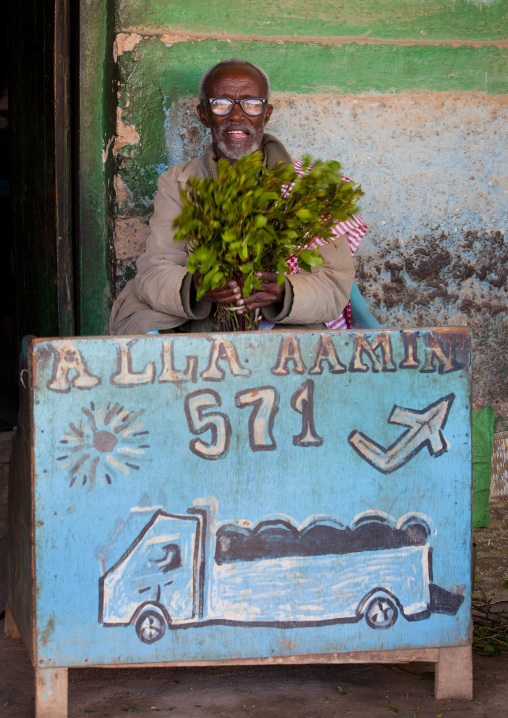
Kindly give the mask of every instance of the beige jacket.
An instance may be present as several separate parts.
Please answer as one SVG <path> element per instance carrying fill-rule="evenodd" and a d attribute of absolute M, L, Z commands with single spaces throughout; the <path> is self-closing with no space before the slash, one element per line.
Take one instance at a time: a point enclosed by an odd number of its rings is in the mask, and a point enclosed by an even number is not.
<path fill-rule="evenodd" d="M 199 320 L 205 320 L 212 311 L 212 304 L 204 299 L 199 302 L 193 301 L 192 278 L 185 267 L 188 257 L 187 242 L 173 242 L 173 221 L 181 211 L 180 195 L 190 177 L 196 176 L 200 179 L 216 175 L 216 162 L 212 144 L 203 155 L 194 160 L 179 164 L 162 174 L 158 181 L 158 189 L 154 202 L 154 212 L 150 222 L 150 234 L 145 251 L 138 259 L 136 277 L 127 284 L 113 305 L 110 320 L 110 334 L 141 334 L 153 330 L 171 330 L 190 320 L 197 322 L 195 330 L 199 330 Z M 299 327 L 308 328 L 325 328 L 323 323 L 338 318 L 347 303 L 355 273 L 350 252 L 345 235 L 319 249 L 324 265 L 313 269 L 312 274 L 302 272 L 286 277 L 284 306 L 274 305 L 262 308 L 265 318 L 276 324 L 276 328 L 287 329 Z M 270 168 L 280 161 L 290 164 L 292 160 L 281 143 L 266 133 L 263 139 L 266 163 Z"/>

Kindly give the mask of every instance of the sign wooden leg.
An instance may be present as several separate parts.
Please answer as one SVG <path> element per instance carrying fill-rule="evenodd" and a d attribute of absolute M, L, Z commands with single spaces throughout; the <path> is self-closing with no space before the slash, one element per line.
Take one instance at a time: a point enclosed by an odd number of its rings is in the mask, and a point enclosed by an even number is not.
<path fill-rule="evenodd" d="M 440 699 L 473 700 L 472 646 L 466 646 L 440 648 L 438 661 L 436 665 L 435 684 L 435 698 Z"/>
<path fill-rule="evenodd" d="M 68 668 L 65 667 L 61 668 L 35 669 L 35 718 L 67 718 L 68 712 Z"/>
<path fill-rule="evenodd" d="M 10 608 L 8 604 L 6 604 L 5 609 L 4 635 L 5 638 L 19 639 L 21 637 L 17 626 L 12 615 Z"/>

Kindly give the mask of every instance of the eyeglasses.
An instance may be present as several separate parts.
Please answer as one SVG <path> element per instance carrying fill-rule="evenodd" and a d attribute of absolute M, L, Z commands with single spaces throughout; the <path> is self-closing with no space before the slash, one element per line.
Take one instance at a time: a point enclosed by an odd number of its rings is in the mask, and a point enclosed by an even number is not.
<path fill-rule="evenodd" d="M 267 99 L 255 98 L 250 98 L 239 100 L 220 97 L 222 98 L 207 98 L 208 102 L 209 102 L 212 113 L 218 116 L 224 117 L 228 115 L 232 112 L 235 105 L 239 104 L 246 115 L 253 117 L 261 114 L 267 102 Z"/>

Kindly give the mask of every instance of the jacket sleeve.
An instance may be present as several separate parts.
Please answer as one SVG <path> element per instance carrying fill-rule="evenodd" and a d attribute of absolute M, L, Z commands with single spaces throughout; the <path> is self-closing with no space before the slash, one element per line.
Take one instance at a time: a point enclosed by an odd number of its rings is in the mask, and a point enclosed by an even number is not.
<path fill-rule="evenodd" d="M 192 302 L 190 297 L 186 297 L 191 288 L 190 276 L 185 266 L 188 258 L 187 242 L 175 242 L 173 239 L 175 232 L 173 221 L 180 213 L 182 207 L 180 197 L 181 188 L 176 178 L 177 173 L 181 168 L 164 173 L 159 177 L 157 193 L 154 202 L 154 212 L 150 222 L 150 234 L 145 251 L 138 260 L 135 287 L 138 297 L 155 310 L 186 319 L 198 319 L 209 315 L 211 303 L 206 301 Z M 186 296 L 182 302 L 182 294 Z"/>
<path fill-rule="evenodd" d="M 320 253 L 323 259 L 323 266 L 313 267 L 311 274 L 303 271 L 286 276 L 286 282 L 290 283 L 292 290 L 292 303 L 286 316 L 270 317 L 270 320 L 282 324 L 309 324 L 332 321 L 340 316 L 349 299 L 353 280 L 355 275 L 354 266 L 346 236 L 342 236 L 320 248 Z"/>

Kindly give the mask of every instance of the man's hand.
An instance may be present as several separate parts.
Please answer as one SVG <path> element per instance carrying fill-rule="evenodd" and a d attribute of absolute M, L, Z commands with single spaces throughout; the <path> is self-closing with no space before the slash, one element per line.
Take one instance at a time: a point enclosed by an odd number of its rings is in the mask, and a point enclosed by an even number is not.
<path fill-rule="evenodd" d="M 278 274 L 275 272 L 257 272 L 256 277 L 261 281 L 261 288 L 253 291 L 248 297 L 244 299 L 240 298 L 237 303 L 241 308 L 239 314 L 244 306 L 249 310 L 263 307 L 272 304 L 282 303 L 284 299 L 284 284 L 278 286 Z"/>
<path fill-rule="evenodd" d="M 260 308 L 267 305 L 281 303 L 284 299 L 284 284 L 278 286 L 278 274 L 274 272 L 258 272 L 256 275 L 262 285 L 260 289 L 253 291 L 246 299 L 242 298 L 241 291 L 237 282 L 233 280 L 224 285 L 213 290 L 208 290 L 202 297 L 216 304 L 225 305 L 236 304 L 238 307 L 237 313 L 242 314 L 249 310 Z M 200 275 L 197 271 L 193 276 L 193 281 L 196 291 L 199 287 L 199 279 Z"/>
<path fill-rule="evenodd" d="M 241 291 L 236 281 L 231 281 L 226 284 L 213 290 L 206 291 L 202 297 L 214 303 L 223 305 L 236 304 L 241 297 Z M 200 273 L 196 272 L 193 276 L 193 281 L 196 291 L 199 287 L 199 281 Z"/>

